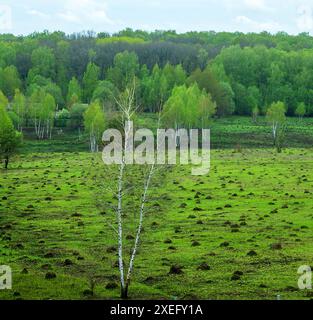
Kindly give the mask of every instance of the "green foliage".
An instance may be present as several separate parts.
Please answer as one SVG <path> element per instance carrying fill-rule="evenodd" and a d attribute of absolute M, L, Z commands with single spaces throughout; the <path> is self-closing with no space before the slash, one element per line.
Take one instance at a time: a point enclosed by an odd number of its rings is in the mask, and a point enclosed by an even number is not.
<path fill-rule="evenodd" d="M 60 40 L 62 41 L 57 42 L 56 49 L 55 48 L 56 70 L 56 81 L 57 85 L 61 88 L 62 94 L 65 98 L 67 91 L 70 71 L 68 67 L 69 66 L 71 62 L 70 51 L 70 43 L 64 40 Z"/>
<path fill-rule="evenodd" d="M 13 65 L 16 63 L 16 46 L 10 41 L 6 42 L 1 42 L 0 45 L 0 68 L 5 68 L 6 66 Z"/>
<path fill-rule="evenodd" d="M 83 126 L 84 118 L 84 114 L 88 107 L 88 105 L 86 104 L 75 103 L 71 108 L 70 111 L 70 116 L 69 127 L 75 129 L 73 128 L 77 128 L 81 129 Z"/>
<path fill-rule="evenodd" d="M 9 162 L 10 157 L 14 154 L 21 141 L 21 134 L 14 129 L 14 126 L 10 118 L 5 109 L 5 105 L 0 101 L 0 158 L 5 160 L 4 166 L 6 170 L 7 169 Z"/>
<path fill-rule="evenodd" d="M 12 104 L 12 108 L 16 115 L 17 116 L 18 128 L 21 132 L 25 124 L 26 116 L 27 115 L 26 100 L 25 96 L 22 94 L 18 88 L 15 92 L 14 98 Z"/>
<path fill-rule="evenodd" d="M 296 114 L 299 118 L 303 118 L 306 114 L 307 110 L 306 105 L 302 102 L 300 103 L 299 103 L 295 111 L 295 116 Z"/>
<path fill-rule="evenodd" d="M 186 75 L 190 76 L 187 82 L 189 86 L 196 82 L 200 89 L 205 89 L 216 103 L 218 116 L 226 116 L 233 113 L 241 115 L 250 115 L 256 105 L 262 113 L 265 107 L 278 100 L 283 101 L 287 109 L 287 115 L 292 116 L 296 115 L 296 109 L 301 102 L 305 103 L 307 116 L 313 116 L 313 77 L 312 73 L 313 47 L 312 37 L 304 33 L 294 37 L 282 32 L 273 35 L 266 32 L 250 34 L 222 32 L 190 32 L 179 34 L 173 30 L 149 32 L 127 28 L 112 35 L 104 32 L 97 35 L 92 31 L 68 36 L 61 32 L 41 32 L 22 37 L 6 34 L 0 35 L 0 88 L 11 102 L 17 88 L 27 96 L 31 96 L 36 87 L 48 87 L 44 90 L 52 95 L 60 109 L 66 105 L 70 108 L 72 104 L 100 99 L 103 103 L 104 88 L 98 85 L 98 81 L 110 81 L 121 93 L 135 77 L 138 85 L 136 97 L 144 111 L 157 112 L 171 94 L 174 87 L 186 83 Z"/>
<path fill-rule="evenodd" d="M 70 81 L 68 87 L 67 100 L 67 104 L 69 108 L 74 104 L 77 103 L 81 102 L 82 96 L 82 90 L 80 85 L 78 81 L 74 76 Z"/>
<path fill-rule="evenodd" d="M 279 101 L 274 103 L 268 108 L 267 113 L 267 118 L 269 122 L 283 123 L 286 121 L 286 117 L 285 115 L 286 111 L 286 107 L 284 103 Z"/>
<path fill-rule="evenodd" d="M 274 102 L 269 108 L 266 115 L 268 123 L 271 125 L 272 129 L 273 139 L 274 145 L 279 153 L 281 152 L 286 126 L 285 128 L 286 118 L 286 107 L 284 103 L 282 102 Z"/>
<path fill-rule="evenodd" d="M 62 106 L 64 105 L 64 101 L 62 91 L 60 87 L 55 83 L 51 81 L 51 79 L 46 78 L 40 75 L 36 75 L 32 80 L 31 84 L 28 86 L 27 95 L 31 96 L 33 92 L 39 88 L 41 88 L 47 93 L 51 94 L 54 98 L 58 106 Z"/>
<path fill-rule="evenodd" d="M 217 112 L 216 112 L 218 116 L 223 116 L 232 114 L 234 111 L 234 94 L 232 89 L 230 85 L 226 82 L 220 82 L 212 71 L 209 65 L 203 72 L 198 68 L 192 73 L 188 79 L 187 83 L 190 84 L 197 83 L 200 89 L 204 89 L 207 93 L 211 94 L 212 98 L 216 103 L 217 108 Z"/>
<path fill-rule="evenodd" d="M 259 109 L 256 105 L 252 110 L 252 117 L 254 122 L 256 123 L 257 121 L 258 115 L 259 117 L 260 111 Z"/>
<path fill-rule="evenodd" d="M 259 106 L 259 93 L 258 89 L 254 86 L 247 88 L 243 85 L 239 83 L 234 83 L 233 86 L 235 95 L 236 113 L 240 115 L 244 115 L 251 114 L 254 108 Z"/>
<path fill-rule="evenodd" d="M 44 90 L 54 98 L 55 102 L 55 104 L 59 107 L 64 105 L 64 101 L 61 88 L 56 84 L 51 82 L 44 87 Z"/>
<path fill-rule="evenodd" d="M 143 79 L 141 83 L 142 96 L 143 102 L 145 109 L 151 112 L 157 112 L 162 104 L 162 103 L 166 101 L 168 92 L 169 84 L 165 76 L 162 72 L 158 65 L 154 65 L 151 76 L 147 74 Z"/>
<path fill-rule="evenodd" d="M 58 111 L 57 110 L 55 117 L 55 123 L 56 127 L 60 127 L 63 128 L 67 127 L 68 122 L 70 119 L 70 111 L 66 110 L 68 109 L 63 109 Z"/>
<path fill-rule="evenodd" d="M 235 95 L 231 86 L 228 82 L 221 82 L 219 85 L 218 95 L 216 99 L 217 103 L 218 103 L 217 108 L 217 115 L 221 117 L 222 116 L 232 115 L 233 114 L 235 110 L 235 106 L 234 99 Z"/>
<path fill-rule="evenodd" d="M 204 91 L 201 91 L 198 86 L 195 84 L 188 88 L 185 85 L 181 86 L 176 86 L 173 90 L 172 94 L 164 106 L 162 113 L 162 121 L 167 127 L 192 129 L 193 128 L 206 128 L 209 124 L 210 118 L 216 113 L 216 104 L 212 101 L 211 96 Z"/>
<path fill-rule="evenodd" d="M 125 90 L 126 88 L 133 80 L 138 74 L 139 70 L 139 65 L 138 56 L 133 52 L 124 51 L 116 54 L 114 58 L 114 63 L 113 67 L 108 70 L 107 78 L 121 91 Z"/>
<path fill-rule="evenodd" d="M 5 96 L 1 90 L 0 91 L 0 106 L 5 109 L 8 107 L 8 100 L 6 96 Z"/>
<path fill-rule="evenodd" d="M 139 38 L 128 37 L 124 36 L 120 37 L 103 37 L 98 35 L 99 39 L 97 39 L 97 45 L 102 45 L 116 43 L 121 43 L 137 44 L 141 44 L 145 42 L 143 39 Z"/>
<path fill-rule="evenodd" d="M 29 110 L 31 119 L 34 125 L 36 134 L 38 139 L 51 138 L 53 125 L 54 125 L 54 120 L 56 108 L 56 103 L 54 97 L 50 94 L 46 92 L 44 88 L 39 87 L 35 89 L 30 98 Z"/>
<path fill-rule="evenodd" d="M 11 99 L 14 95 L 16 89 L 21 89 L 22 85 L 18 71 L 16 67 L 12 65 L 9 66 L 4 68 L 5 69 L 0 69 L 0 89 L 5 95 Z"/>
<path fill-rule="evenodd" d="M 84 126 L 87 133 L 89 133 L 90 139 L 90 148 L 92 152 L 94 152 L 98 151 L 98 146 L 101 140 L 103 132 L 105 128 L 105 116 L 103 111 L 98 101 L 95 101 L 88 107 L 84 114 Z"/>
<path fill-rule="evenodd" d="M 29 71 L 28 78 L 28 82 L 31 83 L 36 75 L 40 75 L 40 76 L 54 80 L 56 75 L 56 63 L 55 56 L 53 50 L 47 47 L 43 46 L 44 47 L 39 47 L 35 49 L 32 53 L 31 57 L 32 67 Z"/>
<path fill-rule="evenodd" d="M 183 85 L 186 81 L 186 73 L 183 69 L 181 65 L 174 66 L 167 63 L 162 70 L 157 64 L 153 68 L 151 75 L 148 70 L 144 68 L 141 70 L 142 74 L 142 80 L 140 84 L 142 103 L 144 107 L 144 111 L 154 112 L 158 112 L 162 106 L 167 100 L 170 96 L 174 87 Z"/>
<path fill-rule="evenodd" d="M 46 94 L 43 88 L 37 87 L 36 87 L 30 97 L 29 102 L 29 107 L 30 117 L 31 117 L 33 121 L 35 121 L 40 118 L 44 118 L 44 116 L 42 114 L 42 105 Z"/>
<path fill-rule="evenodd" d="M 96 88 L 97 87 L 100 75 L 100 68 L 95 64 L 91 62 L 90 62 L 87 67 L 85 74 L 84 72 L 83 83 L 83 97 L 85 102 L 89 103 L 91 100 L 93 93 Z M 78 96 L 78 91 L 74 93 Z M 77 87 L 76 90 L 78 89 Z"/>
<path fill-rule="evenodd" d="M 92 100 L 92 102 L 97 101 L 99 101 L 107 111 L 114 108 L 115 104 L 115 99 L 118 95 L 118 91 L 116 87 L 115 87 L 113 83 L 107 80 L 103 80 L 105 81 L 99 81 L 99 82 L 96 88 L 93 93 Z"/>

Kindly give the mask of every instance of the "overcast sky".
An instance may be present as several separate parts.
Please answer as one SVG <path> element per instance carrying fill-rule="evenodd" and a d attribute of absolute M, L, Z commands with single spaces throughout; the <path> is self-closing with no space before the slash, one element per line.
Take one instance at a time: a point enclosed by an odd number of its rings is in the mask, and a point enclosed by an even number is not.
<path fill-rule="evenodd" d="M 114 32 L 129 27 L 136 29 L 153 30 L 157 29 L 162 30 L 174 29 L 179 32 L 194 31 L 232 31 L 253 32 L 268 31 L 274 33 L 278 31 L 285 31 L 292 34 L 297 34 L 301 32 L 310 32 L 313 36 L 313 0 L 34 0 L 14 1 L 0 0 L 0 33 L 10 32 L 16 34 L 27 34 L 36 31 L 42 31 L 46 29 L 50 31 L 60 30 L 69 33 L 87 30 Z M 9 18 L 11 12 L 12 19 Z"/>

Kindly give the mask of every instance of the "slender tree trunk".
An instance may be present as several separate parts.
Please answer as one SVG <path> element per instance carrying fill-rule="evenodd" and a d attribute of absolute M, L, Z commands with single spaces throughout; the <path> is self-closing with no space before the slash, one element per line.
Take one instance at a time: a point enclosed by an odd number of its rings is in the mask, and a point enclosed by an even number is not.
<path fill-rule="evenodd" d="M 35 125 L 35 132 L 38 139 L 38 131 L 37 124 L 37 120 L 35 117 L 34 121 Z"/>
<path fill-rule="evenodd" d="M 129 142 L 131 129 L 130 120 L 136 109 L 134 109 L 135 89 L 134 85 L 134 89 L 129 91 L 128 94 L 127 101 L 122 101 L 120 102 L 116 99 L 115 99 L 117 103 L 124 115 L 128 126 L 124 128 L 125 138 L 125 143 L 123 147 L 123 152 L 122 159 L 121 163 L 119 167 L 118 186 L 117 197 L 118 202 L 116 212 L 116 216 L 118 227 L 117 233 L 118 235 L 118 257 L 120 278 L 121 296 L 122 299 L 128 299 L 128 289 L 129 285 L 130 277 L 127 277 L 125 282 L 125 277 L 123 257 L 123 222 L 122 207 L 124 187 L 123 184 L 126 165 L 127 162 L 126 157 L 129 147 Z M 139 241 L 139 237 L 137 241 Z M 141 227 L 140 230 L 141 233 Z"/>
<path fill-rule="evenodd" d="M 278 127 L 276 123 L 273 123 L 272 129 L 273 135 L 273 139 L 274 147 L 278 146 L 277 145 L 277 131 Z"/>
<path fill-rule="evenodd" d="M 118 201 L 117 213 L 118 231 L 118 252 L 119 266 L 120 276 L 121 294 L 121 298 L 125 300 L 128 296 L 128 283 L 125 284 L 124 268 L 123 255 L 123 226 L 122 211 L 123 189 L 124 172 L 126 166 L 125 155 L 127 151 L 128 147 L 128 142 L 130 132 L 130 128 L 129 123 L 131 117 L 127 116 L 127 122 L 128 126 L 125 132 L 125 140 L 124 153 L 120 167 L 118 182 L 118 195 L 117 193 Z"/>
<path fill-rule="evenodd" d="M 5 156 L 4 163 L 4 167 L 7 171 L 8 168 L 9 162 L 9 156 Z"/>
<path fill-rule="evenodd" d="M 147 195 L 149 188 L 152 176 L 153 176 L 155 164 L 153 164 L 150 169 L 144 188 L 144 191 L 141 202 L 140 211 L 139 223 L 138 227 L 134 246 L 130 261 L 129 267 L 126 279 L 126 285 L 125 287 L 127 292 L 128 287 L 130 283 L 131 277 L 133 270 L 134 266 L 134 262 L 136 257 L 140 241 L 140 238 L 142 230 L 143 225 L 144 213 L 145 206 L 147 198 Z"/>
<path fill-rule="evenodd" d="M 122 287 L 121 290 L 121 298 L 124 299 L 128 299 L 128 282 L 123 289 Z"/>
<path fill-rule="evenodd" d="M 123 180 L 125 165 L 124 160 L 120 166 L 120 170 L 118 184 L 118 206 L 117 211 L 118 233 L 118 250 L 119 268 L 120 274 L 121 294 L 121 298 L 123 299 L 127 298 L 127 290 L 125 290 L 124 270 L 123 259 L 123 235 L 122 214 L 122 208 L 123 186 Z"/>

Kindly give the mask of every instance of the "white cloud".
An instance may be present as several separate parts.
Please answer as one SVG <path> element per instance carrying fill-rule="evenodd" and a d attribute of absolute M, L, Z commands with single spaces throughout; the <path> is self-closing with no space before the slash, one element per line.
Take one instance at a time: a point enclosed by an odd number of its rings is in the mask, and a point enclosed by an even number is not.
<path fill-rule="evenodd" d="M 245 5 L 252 9 L 262 10 L 267 9 L 268 9 L 267 5 L 266 5 L 264 0 L 244 0 Z"/>
<path fill-rule="evenodd" d="M 26 12 L 30 15 L 37 16 L 41 18 L 48 18 L 51 16 L 47 14 L 40 11 L 33 9 L 31 9 Z"/>
<path fill-rule="evenodd" d="M 79 17 L 72 12 L 68 11 L 64 11 L 66 12 L 58 13 L 57 16 L 66 21 L 70 22 L 74 22 L 79 23 L 80 21 Z"/>
<path fill-rule="evenodd" d="M 241 25 L 244 25 L 249 28 L 250 31 L 259 32 L 263 31 L 276 32 L 282 29 L 279 23 L 275 22 L 259 22 L 251 19 L 245 16 L 238 16 L 235 18 L 235 22 Z"/>
<path fill-rule="evenodd" d="M 313 28 L 313 11 L 311 6 L 310 6 L 303 5 L 298 8 L 298 12 L 299 16 L 297 20 L 297 26 L 300 31 L 311 31 Z"/>
<path fill-rule="evenodd" d="M 63 6 L 64 11 L 58 13 L 58 17 L 59 17 L 69 22 L 82 23 L 101 23 L 114 24 L 114 21 L 109 18 L 107 12 L 107 7 L 106 3 L 102 0 L 103 1 L 91 0 L 66 0 Z"/>
<path fill-rule="evenodd" d="M 267 4 L 267 0 L 240 0 L 242 1 L 234 0 L 214 0 L 217 6 L 221 2 L 225 8 L 230 11 L 234 11 L 234 10 L 243 12 L 247 10 L 259 12 L 260 11 L 269 13 L 275 11 L 275 9 L 272 5 L 273 5 L 273 1 L 271 2 L 271 6 Z"/>

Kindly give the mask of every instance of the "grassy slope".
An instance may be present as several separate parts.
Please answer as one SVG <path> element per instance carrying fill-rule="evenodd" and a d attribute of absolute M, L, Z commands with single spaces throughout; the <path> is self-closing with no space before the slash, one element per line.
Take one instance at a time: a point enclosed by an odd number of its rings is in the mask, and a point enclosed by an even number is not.
<path fill-rule="evenodd" d="M 300 265 L 312 263 L 312 214 L 313 202 L 311 193 L 313 184 L 312 161 L 312 149 L 289 149 L 279 156 L 270 150 L 248 150 L 238 153 L 228 150 L 212 151 L 212 170 L 208 176 L 191 177 L 190 168 L 178 166 L 167 171 L 166 176 L 157 177 L 150 210 L 145 221 L 144 241 L 138 257 L 136 270 L 130 293 L 132 298 L 267 299 L 275 299 L 278 293 L 285 299 L 298 299 L 307 298 L 309 293 L 297 290 L 297 270 Z M 99 156 L 94 164 L 89 153 L 40 153 L 42 154 L 21 154 L 8 172 L 0 171 L 0 235 L 1 239 L 0 264 L 7 264 L 13 267 L 13 291 L 0 291 L 0 299 L 72 299 L 89 298 L 82 293 L 90 287 L 89 278 L 97 279 L 94 298 L 118 298 L 119 290 L 104 288 L 110 282 L 117 282 L 116 252 L 108 252 L 115 243 L 113 230 L 106 224 L 113 216 L 108 205 L 115 200 L 108 194 L 104 195 L 105 209 L 96 208 L 94 192 L 99 188 L 93 177 L 104 168 Z M 183 275 L 167 275 L 173 264 L 180 264 L 183 268 Z M 232 281 L 231 277 L 236 270 L 244 273 L 240 280 Z M 212 268 L 207 271 L 196 270 L 204 261 Z M 45 279 L 46 272 L 54 272 L 57 278 L 49 280 Z M 282 243 L 282 250 L 274 250 L 269 247 L 275 243 Z M 127 220 L 133 212 L 132 199 L 127 199 L 131 209 L 127 213 Z M 64 264 L 67 258 L 74 264 L 68 266 Z M 256 252 L 256 256 L 246 256 L 252 250 Z M 131 225 L 125 236 L 133 233 Z M 112 180 L 111 175 L 105 174 L 106 180 Z M 28 274 L 20 273 L 26 267 Z M 173 243 L 163 243 L 169 239 Z M 124 240 L 129 245 L 131 240 Z"/>

